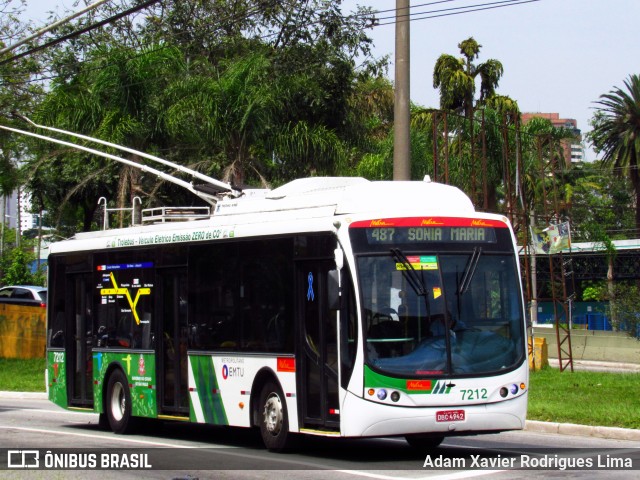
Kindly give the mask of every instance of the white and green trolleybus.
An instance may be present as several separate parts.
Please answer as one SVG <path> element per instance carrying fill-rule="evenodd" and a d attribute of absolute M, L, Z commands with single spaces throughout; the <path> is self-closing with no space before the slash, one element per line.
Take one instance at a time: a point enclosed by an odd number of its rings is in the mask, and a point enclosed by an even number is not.
<path fill-rule="evenodd" d="M 527 406 L 528 374 L 525 319 L 518 258 L 512 229 L 504 216 L 475 212 L 470 200 L 457 188 L 428 181 L 373 182 L 360 178 L 312 178 L 297 180 L 273 190 L 256 190 L 219 197 L 210 216 L 173 208 L 151 213 L 140 226 L 78 234 L 72 239 L 51 244 L 49 259 L 47 378 L 49 400 L 65 408 L 93 411 L 116 433 L 128 433 L 141 417 L 260 429 L 265 445 L 272 450 L 285 449 L 298 434 L 350 437 L 404 436 L 412 446 L 437 446 L 445 437 L 523 429 Z"/>

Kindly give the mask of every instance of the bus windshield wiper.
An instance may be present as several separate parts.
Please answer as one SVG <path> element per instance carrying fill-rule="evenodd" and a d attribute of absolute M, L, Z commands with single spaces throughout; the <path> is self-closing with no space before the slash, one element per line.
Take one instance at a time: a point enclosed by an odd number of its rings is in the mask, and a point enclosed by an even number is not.
<path fill-rule="evenodd" d="M 460 283 L 458 287 L 458 295 L 461 295 L 467 291 L 471 283 L 481 255 L 482 253 L 482 247 L 474 247 L 473 252 L 466 266 Z"/>
<path fill-rule="evenodd" d="M 418 275 L 415 269 L 411 264 L 408 258 L 404 255 L 400 249 L 392 248 L 390 251 L 394 260 L 398 263 L 403 264 L 405 268 L 401 271 L 403 275 L 416 294 L 420 296 L 427 296 L 427 290 L 424 283 L 424 279 Z"/>
<path fill-rule="evenodd" d="M 404 265 L 404 267 L 401 271 L 407 282 L 418 296 L 424 297 L 427 314 L 429 318 L 431 317 L 429 300 L 428 299 L 428 292 L 425 283 L 423 274 L 421 269 L 421 275 L 419 275 L 408 259 L 400 249 L 395 248 L 391 248 L 390 251 L 393 258 L 396 262 Z"/>

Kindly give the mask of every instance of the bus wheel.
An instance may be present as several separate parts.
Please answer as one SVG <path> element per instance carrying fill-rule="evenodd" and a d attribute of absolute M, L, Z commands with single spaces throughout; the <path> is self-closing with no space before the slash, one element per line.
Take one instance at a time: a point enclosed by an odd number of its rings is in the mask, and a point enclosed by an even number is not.
<path fill-rule="evenodd" d="M 404 436 L 406 440 L 410 446 L 417 450 L 424 451 L 428 451 L 437 448 L 441 444 L 445 437 L 442 436 L 430 436 L 418 434 Z"/>
<path fill-rule="evenodd" d="M 281 390 L 277 384 L 272 381 L 268 381 L 264 386 L 261 392 L 260 399 L 261 416 L 260 417 L 260 430 L 263 441 L 268 450 L 278 452 L 286 450 L 290 443 L 291 437 L 289 430 L 287 409 L 284 397 Z"/>
<path fill-rule="evenodd" d="M 130 390 L 125 374 L 120 370 L 115 370 L 109 378 L 107 390 L 107 395 L 105 407 L 110 428 L 114 432 L 120 434 L 130 433 L 134 427 L 134 417 L 132 417 L 132 411 Z"/>

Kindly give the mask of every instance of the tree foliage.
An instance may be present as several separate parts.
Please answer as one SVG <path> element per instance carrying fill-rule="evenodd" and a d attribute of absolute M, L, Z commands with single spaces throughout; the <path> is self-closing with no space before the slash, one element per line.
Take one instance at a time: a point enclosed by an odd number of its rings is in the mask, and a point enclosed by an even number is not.
<path fill-rule="evenodd" d="M 44 101 L 38 106 L 36 118 L 40 123 L 74 131 L 155 154 L 236 184 L 277 184 L 299 176 L 336 174 L 347 170 L 361 158 L 356 147 L 368 145 L 371 121 L 381 110 L 361 113 L 366 103 L 357 98 L 366 84 L 372 97 L 389 90 L 388 84 L 374 81 L 385 62 L 368 60 L 356 70 L 355 56 L 370 54 L 370 40 L 364 31 L 372 16 L 361 10 L 358 15 L 342 16 L 338 2 L 319 0 L 301 3 L 243 0 L 230 2 L 215 0 L 162 1 L 125 21 L 116 22 L 50 51 L 48 57 L 57 74 Z M 47 203 L 46 209 L 55 212 L 56 224 L 68 223 L 75 215 L 77 227 L 87 231 L 95 221 L 97 198 L 105 197 L 122 209 L 130 205 L 134 195 L 143 197 L 146 206 L 178 202 L 185 204 L 197 201 L 139 171 L 66 148 L 42 144 L 36 146 L 34 159 L 29 163 L 30 189 Z M 78 28 L 130 6 L 130 1 L 110 2 L 66 29 Z M 127 160 L 144 161 L 128 153 Z"/>
<path fill-rule="evenodd" d="M 35 105 L 34 119 L 45 124 L 90 135 L 151 153 L 236 184 L 276 185 L 294 178 L 312 175 L 362 175 L 372 179 L 391 179 L 393 156 L 393 85 L 383 76 L 386 59 L 373 60 L 366 30 L 373 18 L 371 11 L 360 9 L 356 15 L 344 16 L 337 1 L 286 2 L 267 0 L 165 0 L 46 51 L 47 63 L 53 71 L 48 93 L 42 101 L 33 96 L 16 101 L 16 110 L 30 113 Z M 593 178 L 578 180 L 561 171 L 549 176 L 544 165 L 561 164 L 560 142 L 571 134 L 537 118 L 521 126 L 517 101 L 496 92 L 504 70 L 500 60 L 478 61 L 482 47 L 472 36 L 459 43 L 460 57 L 443 54 L 434 66 L 433 85 L 440 90 L 440 111 L 412 106 L 412 179 L 422 179 L 424 175 L 456 185 L 468 193 L 478 208 L 506 212 L 519 208 L 538 213 L 549 211 L 551 192 L 558 192 L 558 215 L 566 215 L 572 207 L 587 224 L 605 223 L 622 230 L 628 219 L 622 208 L 612 208 L 616 222 L 597 216 L 596 202 L 608 205 L 628 199 L 598 180 L 597 196 L 587 197 Z M 29 141 L 29 158 L 23 171 L 38 208 L 44 208 L 65 237 L 77 230 L 95 229 L 98 218 L 97 199 L 105 196 L 113 206 L 128 207 L 135 196 L 143 197 L 145 206 L 198 203 L 198 199 L 144 172 L 65 147 Z M 141 3 L 133 0 L 116 0 L 61 28 L 57 34 L 69 33 Z M 0 140 L 14 142 L 14 149 L 2 148 L 7 164 L 1 188 L 9 190 L 22 181 L 14 167 L 17 156 L 26 157 L 23 142 L 5 134 Z M 135 155 L 125 154 L 128 161 L 147 162 Z M 611 102 L 622 94 L 616 91 L 602 101 Z M 357 68 L 356 58 L 366 58 Z"/>
<path fill-rule="evenodd" d="M 640 158 L 640 75 L 631 75 L 624 82 L 624 89 L 616 87 L 608 93 L 601 95 L 600 100 L 595 103 L 599 106 L 592 123 L 593 127 L 590 137 L 597 152 L 602 153 L 602 159 L 605 165 L 609 165 L 613 171 L 618 177 L 629 177 L 635 193 L 636 215 L 636 235 L 640 235 L 640 174 L 638 170 Z"/>
<path fill-rule="evenodd" d="M 599 160 L 591 164 L 585 164 L 572 168 L 567 184 L 571 189 L 571 200 L 570 207 L 572 222 L 572 237 L 573 241 L 594 242 L 602 242 L 605 237 L 613 240 L 626 238 L 635 229 L 633 211 L 628 206 L 632 204 L 633 192 L 629 181 L 611 176 L 608 167 Z"/>
<path fill-rule="evenodd" d="M 10 114 L 16 111 L 29 112 L 37 99 L 42 90 L 37 84 L 32 83 L 33 76 L 39 69 L 38 56 L 30 57 L 25 60 L 9 62 L 13 51 L 8 51 L 0 56 L 0 61 L 5 62 L 0 65 L 0 121 L 5 125 L 16 126 Z M 21 139 L 17 139 L 2 129 L 0 133 L 0 195 L 7 195 L 13 192 L 22 182 L 18 166 L 25 151 L 25 144 Z M 20 20 L 20 14 L 24 6 L 24 1 L 0 0 L 0 49 L 11 46 L 30 32 L 28 25 Z"/>
<path fill-rule="evenodd" d="M 613 289 L 613 294 L 609 296 L 609 308 L 613 325 L 616 330 L 624 331 L 630 336 L 638 338 L 640 335 L 640 317 L 638 311 L 638 305 L 640 305 L 640 288 L 635 284 L 617 283 Z"/>
<path fill-rule="evenodd" d="M 0 261 L 0 269 L 3 273 L 2 278 L 2 285 L 45 285 L 46 271 L 42 268 L 33 273 L 30 264 L 34 259 L 33 254 L 28 253 L 22 248 L 11 248 L 8 254 L 3 257 Z"/>
<path fill-rule="evenodd" d="M 503 73 L 503 66 L 498 60 L 490 59 L 482 63 L 474 64 L 473 60 L 477 59 L 482 46 L 472 36 L 458 44 L 462 58 L 457 58 L 447 54 L 441 55 L 436 62 L 433 75 L 433 87 L 440 90 L 440 107 L 444 110 L 449 110 L 464 114 L 467 119 L 471 119 L 473 109 L 475 105 L 474 99 L 476 92 L 476 79 L 480 77 L 480 94 L 476 105 L 481 106 L 495 95 L 495 90 Z"/>

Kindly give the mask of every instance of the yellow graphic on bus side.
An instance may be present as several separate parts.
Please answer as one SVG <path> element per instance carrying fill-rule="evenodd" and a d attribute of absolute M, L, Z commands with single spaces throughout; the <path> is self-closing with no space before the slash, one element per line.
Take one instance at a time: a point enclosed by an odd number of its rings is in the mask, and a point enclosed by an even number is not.
<path fill-rule="evenodd" d="M 142 295 L 150 295 L 152 289 L 148 288 L 138 288 L 136 293 L 135 300 L 131 298 L 131 296 L 128 288 L 122 288 L 118 287 L 116 280 L 112 272 L 110 272 L 109 275 L 112 282 L 114 288 L 105 288 L 101 289 L 101 295 L 124 295 L 127 299 L 137 325 L 140 325 L 140 320 L 136 310 L 136 306 L 139 300 Z"/>

